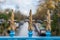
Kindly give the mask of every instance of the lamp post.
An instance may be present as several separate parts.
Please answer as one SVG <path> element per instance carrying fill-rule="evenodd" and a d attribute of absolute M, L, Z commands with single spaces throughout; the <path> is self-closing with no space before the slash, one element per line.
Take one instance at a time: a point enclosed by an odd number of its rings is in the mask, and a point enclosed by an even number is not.
<path fill-rule="evenodd" d="M 51 10 L 55 8 L 55 6 L 52 0 L 49 0 L 47 7 L 48 8 L 47 11 L 47 23 L 46 27 L 47 33 L 46 31 L 46 36 L 51 36 L 51 17 L 50 13 L 51 15 Z"/>
<path fill-rule="evenodd" d="M 50 10 L 47 10 L 47 21 L 46 30 L 50 30 L 51 32 L 51 21 Z"/>
<path fill-rule="evenodd" d="M 32 10 L 30 10 L 29 17 L 29 25 L 28 29 L 29 33 L 28 32 L 29 37 L 32 37 L 32 33 L 33 35 L 32 30 Z"/>
<path fill-rule="evenodd" d="M 10 36 L 14 36 L 15 35 L 15 31 L 14 22 L 14 11 L 12 9 L 11 19 L 10 24 L 11 22 L 10 26 L 11 28 L 10 32 Z"/>

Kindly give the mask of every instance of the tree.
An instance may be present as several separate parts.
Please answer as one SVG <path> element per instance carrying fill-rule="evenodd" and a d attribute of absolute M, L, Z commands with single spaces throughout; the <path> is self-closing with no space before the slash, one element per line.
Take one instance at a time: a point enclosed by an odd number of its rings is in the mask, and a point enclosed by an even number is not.
<path fill-rule="evenodd" d="M 22 15 L 20 11 L 18 11 L 14 13 L 15 17 L 15 20 L 19 20 L 17 21 L 23 20 L 27 17 L 23 15 Z"/>
<path fill-rule="evenodd" d="M 53 26 L 51 28 L 52 28 L 52 32 L 57 33 L 55 35 L 58 35 L 59 34 L 58 32 L 60 27 L 57 26 L 58 25 L 58 15 L 56 15 L 60 13 L 60 1 L 57 0 L 57 1 L 56 0 L 52 0 L 53 1 L 45 0 L 44 3 L 43 3 L 42 4 L 40 3 L 40 5 L 38 7 L 36 14 L 34 15 L 34 18 L 40 19 L 40 20 L 45 20 L 46 19 L 46 15 L 47 15 L 46 12 L 47 12 L 47 9 L 52 10 L 54 12 L 52 13 L 51 18 L 53 17 L 53 21 L 51 25 Z M 54 32 L 54 29 L 56 32 Z M 59 9 L 57 10 L 57 9 Z M 57 1 L 58 1 L 58 2 Z M 36 16 L 36 17 L 35 17 Z"/>
<path fill-rule="evenodd" d="M 7 20 L 9 19 L 7 14 L 5 14 L 1 13 L 0 15 L 0 19 L 4 19 L 5 21 L 0 25 L 1 27 L 0 28 L 1 30 L 0 33 L 1 31 L 2 35 L 5 30 L 6 28 L 7 30 L 8 25 Z"/>
<path fill-rule="evenodd" d="M 8 20 L 8 15 L 6 14 L 0 14 L 0 19 L 3 19 Z"/>
<path fill-rule="evenodd" d="M 43 3 L 39 5 L 37 9 L 35 16 L 34 14 L 33 16 L 34 20 L 36 18 L 37 19 L 44 20 L 46 16 L 47 7 L 46 7 L 45 3 Z"/>
<path fill-rule="evenodd" d="M 54 35 L 58 35 L 59 34 L 59 30 L 58 27 L 59 29 L 58 24 L 58 19 L 57 10 L 55 8 L 54 12 L 53 19 L 51 26 L 52 30 L 52 33 L 54 36 L 53 32 L 57 33 Z"/>

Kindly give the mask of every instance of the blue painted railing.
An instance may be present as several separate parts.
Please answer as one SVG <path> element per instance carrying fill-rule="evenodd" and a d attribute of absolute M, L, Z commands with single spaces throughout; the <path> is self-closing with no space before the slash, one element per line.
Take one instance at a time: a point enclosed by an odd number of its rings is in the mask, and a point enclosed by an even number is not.
<path fill-rule="evenodd" d="M 39 36 L 41 37 L 33 37 L 32 34 L 33 34 L 32 31 L 29 31 L 28 35 L 30 36 L 26 37 L 23 37 L 15 36 L 14 37 L 15 33 L 12 29 L 10 32 L 10 36 L 0 36 L 0 40 L 60 40 L 60 37 L 54 37 L 56 36 L 52 37 L 51 34 L 51 32 L 50 31 L 46 31 L 46 36 L 45 37 Z"/>
<path fill-rule="evenodd" d="M 0 37 L 0 40 L 60 40 L 60 37 L 21 37 L 15 36 L 17 37 Z"/>

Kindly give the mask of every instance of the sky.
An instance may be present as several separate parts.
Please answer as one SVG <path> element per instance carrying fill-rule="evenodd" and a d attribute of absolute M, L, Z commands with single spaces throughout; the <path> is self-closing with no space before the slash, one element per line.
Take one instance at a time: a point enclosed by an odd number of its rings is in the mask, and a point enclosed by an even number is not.
<path fill-rule="evenodd" d="M 16 10 L 16 9 L 21 11 L 22 13 L 23 14 L 27 16 L 29 16 L 29 10 L 31 9 L 32 10 L 32 14 L 34 14 L 36 11 L 37 7 L 39 3 L 37 2 L 40 0 L 2 0 L 2 2 L 0 4 L 2 7 L 2 9 L 10 8 Z"/>

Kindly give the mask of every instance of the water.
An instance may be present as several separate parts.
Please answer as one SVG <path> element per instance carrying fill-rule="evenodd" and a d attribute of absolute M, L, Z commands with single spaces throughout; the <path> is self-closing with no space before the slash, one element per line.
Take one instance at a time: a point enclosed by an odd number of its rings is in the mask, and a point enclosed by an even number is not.
<path fill-rule="evenodd" d="M 28 23 L 26 22 L 21 26 L 20 26 L 19 30 L 20 28 L 19 32 L 19 36 L 28 36 Z"/>
<path fill-rule="evenodd" d="M 19 31 L 18 29 L 16 33 L 17 35 L 18 36 L 26 36 L 27 38 L 28 34 L 28 22 L 24 22 L 24 24 L 19 27 Z M 33 36 L 38 36 L 38 34 L 35 30 L 35 28 L 33 28 Z"/>

